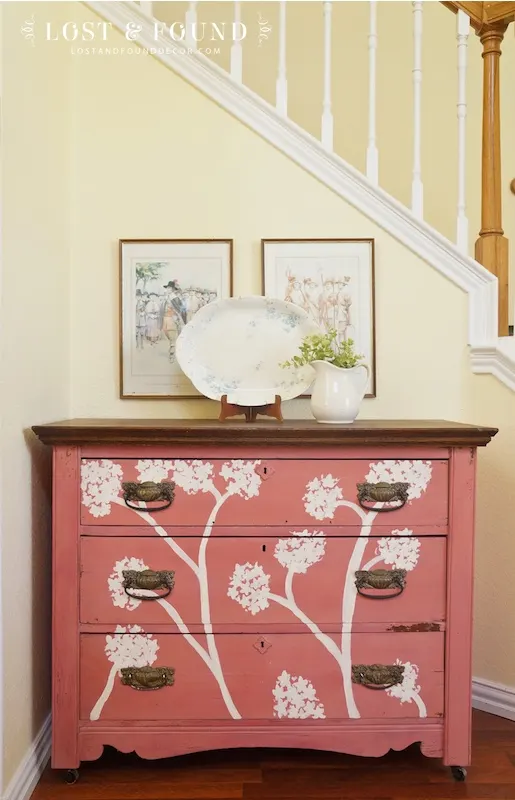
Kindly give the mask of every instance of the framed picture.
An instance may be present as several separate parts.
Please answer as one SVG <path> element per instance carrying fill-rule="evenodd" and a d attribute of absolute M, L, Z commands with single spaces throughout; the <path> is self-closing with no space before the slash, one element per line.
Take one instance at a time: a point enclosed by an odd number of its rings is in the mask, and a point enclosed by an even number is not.
<path fill-rule="evenodd" d="M 232 296 L 232 240 L 119 240 L 120 271 L 120 398 L 192 398 L 201 396 L 182 372 L 175 358 L 175 343 L 183 327 L 201 307 L 212 301 Z"/>
<path fill-rule="evenodd" d="M 338 340 L 353 338 L 357 352 L 364 355 L 364 359 L 370 368 L 370 377 L 366 397 L 376 397 L 374 297 L 374 239 L 330 239 L 310 240 L 262 239 L 263 293 L 267 296 L 290 301 L 305 309 L 324 332 L 334 327 L 338 332 Z"/>

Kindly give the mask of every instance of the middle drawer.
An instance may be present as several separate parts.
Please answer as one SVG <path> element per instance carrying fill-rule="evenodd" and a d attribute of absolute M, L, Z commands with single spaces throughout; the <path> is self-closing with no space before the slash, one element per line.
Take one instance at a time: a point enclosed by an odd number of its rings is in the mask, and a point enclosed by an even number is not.
<path fill-rule="evenodd" d="M 271 536 L 233 537 L 212 536 L 209 540 L 196 537 L 81 537 L 80 619 L 83 624 L 142 624 L 175 625 L 181 621 L 190 625 L 210 624 L 244 627 L 250 623 L 292 625 L 312 621 L 319 625 L 346 622 L 354 626 L 369 623 L 439 623 L 445 619 L 446 537 L 416 536 L 416 531 L 389 531 L 383 537 L 327 537 L 320 535 Z"/>

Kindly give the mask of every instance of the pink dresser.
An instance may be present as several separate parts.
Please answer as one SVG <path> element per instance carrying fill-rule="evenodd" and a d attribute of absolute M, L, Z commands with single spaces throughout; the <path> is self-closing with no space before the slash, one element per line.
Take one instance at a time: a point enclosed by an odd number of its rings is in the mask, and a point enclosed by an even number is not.
<path fill-rule="evenodd" d="M 418 742 L 426 756 L 441 757 L 460 781 L 470 760 L 472 587 L 476 447 L 486 445 L 497 430 L 440 421 L 375 421 L 333 426 L 301 421 L 253 423 L 173 420 L 72 420 L 33 428 L 42 441 L 53 446 L 53 767 L 68 770 L 69 781 L 77 779 L 80 761 L 98 759 L 106 745 L 152 759 L 208 749 L 263 746 L 311 748 L 374 756 Z"/>

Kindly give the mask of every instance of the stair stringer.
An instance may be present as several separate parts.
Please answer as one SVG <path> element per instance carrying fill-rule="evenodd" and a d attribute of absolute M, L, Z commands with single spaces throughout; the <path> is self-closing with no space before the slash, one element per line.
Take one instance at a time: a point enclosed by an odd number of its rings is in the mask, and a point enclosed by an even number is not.
<path fill-rule="evenodd" d="M 515 390 L 515 360 L 499 349 L 498 324 L 498 279 L 476 261 L 462 252 L 451 242 L 382 189 L 373 185 L 366 177 L 336 154 L 327 151 L 319 141 L 245 86 L 235 81 L 228 73 L 195 49 L 184 53 L 171 53 L 170 42 L 163 34 L 154 37 L 152 21 L 133 0 L 122 2 L 94 0 L 84 4 L 124 34 L 129 30 L 137 33 L 137 40 L 129 39 L 130 43 L 150 50 L 160 48 L 164 51 L 153 56 L 279 150 L 404 245 L 468 294 L 469 307 L 468 322 L 468 342 L 470 349 L 472 371 L 480 373 L 490 372 L 511 388 Z"/>

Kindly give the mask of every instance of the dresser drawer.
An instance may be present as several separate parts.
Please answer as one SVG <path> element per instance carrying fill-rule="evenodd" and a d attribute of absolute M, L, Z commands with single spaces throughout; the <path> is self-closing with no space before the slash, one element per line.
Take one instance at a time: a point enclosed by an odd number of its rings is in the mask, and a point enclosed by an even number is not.
<path fill-rule="evenodd" d="M 165 526 L 292 525 L 306 527 L 322 523 L 326 526 L 353 526 L 380 518 L 393 527 L 421 525 L 445 526 L 448 518 L 448 462 L 444 460 L 328 460 L 324 459 L 210 460 L 81 459 L 81 524 L 89 526 L 134 526 L 143 523 Z"/>
<path fill-rule="evenodd" d="M 206 572 L 200 568 L 202 539 L 193 537 L 81 537 L 80 619 L 82 623 L 175 624 L 179 618 L 187 624 L 235 625 L 243 629 L 251 622 L 263 625 L 305 623 L 305 617 L 319 624 L 342 622 L 345 586 L 347 608 L 350 600 L 356 601 L 353 613 L 346 620 L 347 624 L 389 623 L 440 623 L 445 617 L 446 537 L 419 537 L 408 529 L 392 533 L 389 527 L 378 537 L 327 537 L 322 535 L 268 536 L 265 528 L 260 537 L 228 537 L 212 535 L 206 547 Z M 201 594 L 209 601 L 201 607 Z"/>
<path fill-rule="evenodd" d="M 81 636 L 80 671 L 80 716 L 82 720 L 125 721 L 256 719 L 283 719 L 404 718 L 439 717 L 443 715 L 443 634 L 355 634 L 352 638 L 352 658 L 340 656 L 340 635 L 282 634 L 219 634 L 212 637 L 212 647 L 216 649 L 216 663 L 207 654 L 208 642 L 201 641 L 203 658 L 183 636 L 145 633 L 136 627 L 130 631 L 119 625 L 116 633 L 108 635 L 85 635 Z M 347 687 L 344 691 L 344 677 L 348 677 Z"/>

